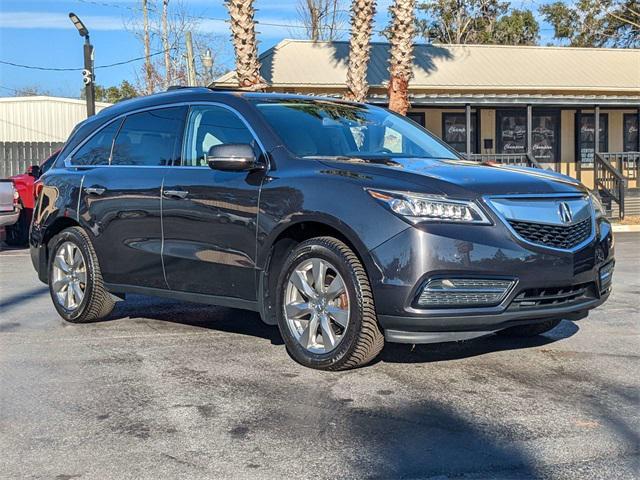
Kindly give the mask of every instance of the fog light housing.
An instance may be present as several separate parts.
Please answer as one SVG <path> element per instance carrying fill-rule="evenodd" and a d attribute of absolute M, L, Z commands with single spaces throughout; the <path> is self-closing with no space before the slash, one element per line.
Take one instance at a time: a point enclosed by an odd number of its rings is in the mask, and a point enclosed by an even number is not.
<path fill-rule="evenodd" d="M 614 262 L 612 261 L 600 268 L 599 279 L 600 277 L 600 290 L 603 291 L 607 289 L 611 283 L 613 275 L 614 267 Z"/>
<path fill-rule="evenodd" d="M 495 279 L 440 278 L 430 280 L 423 288 L 417 300 L 418 307 L 429 308 L 440 308 L 494 306 L 501 303 L 515 284 L 515 280 Z"/>

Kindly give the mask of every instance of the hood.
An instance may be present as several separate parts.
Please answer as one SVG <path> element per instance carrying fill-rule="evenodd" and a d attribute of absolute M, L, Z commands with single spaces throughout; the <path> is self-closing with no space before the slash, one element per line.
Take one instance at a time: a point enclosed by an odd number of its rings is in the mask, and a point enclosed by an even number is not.
<path fill-rule="evenodd" d="M 370 177 L 381 176 L 401 182 L 408 182 L 424 188 L 427 192 L 436 192 L 450 196 L 462 195 L 469 197 L 476 197 L 484 195 L 536 194 L 556 194 L 584 192 L 586 188 L 576 180 L 567 176 L 543 169 L 479 163 L 461 160 L 417 158 L 376 158 L 325 157 L 316 159 L 325 165 L 368 175 Z M 413 187 L 406 186 L 407 191 Z M 397 188 L 402 189 L 400 184 Z"/>

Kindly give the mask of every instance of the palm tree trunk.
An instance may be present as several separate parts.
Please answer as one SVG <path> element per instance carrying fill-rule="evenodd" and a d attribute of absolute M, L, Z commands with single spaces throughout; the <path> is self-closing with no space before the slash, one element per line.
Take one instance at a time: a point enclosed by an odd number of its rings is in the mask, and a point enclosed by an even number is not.
<path fill-rule="evenodd" d="M 359 102 L 365 101 L 368 91 L 368 86 L 366 78 L 370 54 L 372 33 L 375 11 L 375 0 L 353 0 L 351 11 L 351 30 L 349 60 L 347 76 L 347 92 L 344 98 Z"/>
<path fill-rule="evenodd" d="M 265 81 L 260 75 L 260 63 L 257 51 L 257 43 L 256 39 L 253 0 L 226 0 L 226 5 L 229 11 L 232 36 L 236 60 L 236 72 L 239 87 L 253 91 L 264 90 L 267 86 Z"/>
<path fill-rule="evenodd" d="M 392 20 L 390 32 L 390 54 L 389 65 L 390 78 L 388 90 L 389 102 L 389 109 L 405 116 L 409 108 L 408 93 L 408 85 L 412 76 L 413 54 L 413 41 L 415 34 L 415 0 L 395 0 L 394 4 L 390 9 Z"/>

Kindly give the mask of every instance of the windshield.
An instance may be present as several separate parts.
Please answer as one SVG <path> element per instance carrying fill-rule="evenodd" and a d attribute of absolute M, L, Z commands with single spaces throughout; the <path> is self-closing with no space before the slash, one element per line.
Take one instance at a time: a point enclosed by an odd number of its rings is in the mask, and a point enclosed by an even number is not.
<path fill-rule="evenodd" d="M 458 155 L 416 124 L 406 119 L 381 108 L 365 105 L 351 104 L 326 100 L 295 100 L 255 101 L 255 105 L 291 152 L 300 157 L 416 157 L 458 159 Z"/>

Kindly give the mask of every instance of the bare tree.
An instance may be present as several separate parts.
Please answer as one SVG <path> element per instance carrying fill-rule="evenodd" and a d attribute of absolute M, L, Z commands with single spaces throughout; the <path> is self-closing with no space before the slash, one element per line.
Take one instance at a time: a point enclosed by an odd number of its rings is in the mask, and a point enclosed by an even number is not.
<path fill-rule="evenodd" d="M 412 76 L 413 54 L 413 42 L 415 34 L 415 0 L 396 0 L 390 9 L 392 20 L 389 33 L 390 47 L 389 69 L 390 77 L 388 90 L 389 102 L 389 109 L 405 116 L 409 108 L 408 93 L 408 85 Z"/>
<path fill-rule="evenodd" d="M 257 42 L 256 38 L 253 0 L 226 0 L 226 5 L 229 10 L 232 39 L 235 51 L 236 67 L 236 73 L 240 87 L 250 90 L 262 90 L 266 87 L 266 83 L 260 74 L 260 63 L 257 51 Z"/>
<path fill-rule="evenodd" d="M 145 81 L 146 93 L 149 94 L 153 93 L 154 88 L 153 81 L 153 68 L 151 62 L 151 48 L 149 18 L 149 9 L 148 0 L 142 0 L 143 28 L 143 34 L 145 65 Z"/>
<path fill-rule="evenodd" d="M 296 9 L 299 20 L 305 27 L 307 37 L 314 41 L 331 41 L 340 39 L 343 22 L 342 0 L 299 0 Z"/>
<path fill-rule="evenodd" d="M 359 102 L 363 102 L 366 98 L 368 90 L 368 85 L 366 79 L 370 55 L 371 41 L 375 12 L 375 0 L 353 0 L 351 11 L 351 30 L 349 60 L 346 85 L 347 91 L 345 98 Z"/>
<path fill-rule="evenodd" d="M 154 0 L 145 0 L 147 4 L 147 28 L 145 29 L 144 11 L 141 16 L 125 19 L 125 27 L 137 36 L 145 51 L 145 60 L 137 77 L 136 88 L 142 94 L 148 94 L 167 88 L 172 85 L 187 85 L 185 54 L 185 32 L 193 31 L 193 45 L 196 62 L 196 85 L 209 85 L 214 77 L 229 69 L 219 61 L 230 51 L 228 41 L 222 36 L 204 31 L 202 18 L 191 16 L 185 4 L 180 0 L 162 0 L 162 8 L 154 9 Z M 146 56 L 147 37 L 149 46 L 149 57 Z M 208 50 L 212 53 L 210 58 L 204 55 Z M 203 55 L 207 66 L 203 66 Z"/>
<path fill-rule="evenodd" d="M 165 74 L 164 83 L 165 89 L 171 85 L 172 79 L 171 56 L 169 38 L 168 13 L 168 8 L 169 0 L 163 0 L 161 26 L 162 30 L 161 34 L 162 42 L 164 53 L 164 60 Z"/>

